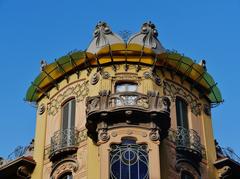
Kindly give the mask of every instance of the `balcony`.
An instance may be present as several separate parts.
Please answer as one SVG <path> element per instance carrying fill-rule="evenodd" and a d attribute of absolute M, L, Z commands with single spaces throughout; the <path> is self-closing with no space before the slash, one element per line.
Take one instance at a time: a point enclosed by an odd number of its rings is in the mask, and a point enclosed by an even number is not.
<path fill-rule="evenodd" d="M 189 160 L 198 164 L 202 159 L 202 146 L 200 141 L 200 137 L 196 131 L 192 129 L 186 129 L 182 127 L 178 127 L 176 134 L 176 150 L 178 154 L 178 159 L 180 160 L 184 159 Z"/>
<path fill-rule="evenodd" d="M 63 157 L 65 155 L 72 154 L 76 152 L 78 148 L 78 141 L 79 131 L 73 128 L 67 128 L 69 129 L 60 130 L 54 133 L 54 134 L 51 138 L 50 154 L 49 157 L 51 161 L 55 160 L 59 157 Z"/>
<path fill-rule="evenodd" d="M 111 94 L 107 91 L 100 91 L 98 96 L 88 97 L 86 100 L 86 105 L 87 109 L 86 111 L 87 117 L 87 121 L 86 128 L 87 126 L 89 136 L 93 138 L 94 134 L 96 136 L 97 128 L 102 121 L 109 126 L 117 124 L 124 123 L 128 125 L 131 124 L 148 123 L 153 122 L 163 131 L 167 131 L 170 126 L 170 114 L 169 116 L 170 108 L 170 100 L 166 97 L 160 97 L 158 93 L 149 91 L 147 95 L 136 92 L 123 92 Z"/>

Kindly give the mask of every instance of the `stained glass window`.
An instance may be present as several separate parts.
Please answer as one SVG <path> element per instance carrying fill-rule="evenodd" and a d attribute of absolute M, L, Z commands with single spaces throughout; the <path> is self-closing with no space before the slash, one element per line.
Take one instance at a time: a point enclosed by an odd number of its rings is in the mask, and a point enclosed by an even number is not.
<path fill-rule="evenodd" d="M 143 144 L 136 144 L 136 141 L 132 139 L 124 139 L 121 144 L 117 144 L 111 145 L 110 156 L 110 179 L 149 179 L 148 160 L 148 156 L 147 145 Z"/>

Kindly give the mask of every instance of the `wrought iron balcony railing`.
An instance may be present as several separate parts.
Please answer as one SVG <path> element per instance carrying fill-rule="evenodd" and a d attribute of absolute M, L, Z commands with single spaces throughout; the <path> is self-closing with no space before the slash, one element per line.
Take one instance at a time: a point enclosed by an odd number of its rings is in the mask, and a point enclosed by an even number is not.
<path fill-rule="evenodd" d="M 52 137 L 51 138 L 51 142 L 50 153 L 49 158 L 51 159 L 56 158 L 59 154 L 70 153 L 76 152 L 78 148 L 78 141 L 79 131 L 74 128 L 67 128 L 67 129 L 56 131 Z"/>
<path fill-rule="evenodd" d="M 200 141 L 200 137 L 196 131 L 192 129 L 187 129 L 182 127 L 178 127 L 176 134 L 176 151 L 184 155 L 187 157 L 201 161 L 202 157 L 202 146 Z"/>
<path fill-rule="evenodd" d="M 164 113 L 169 113 L 170 102 L 168 98 L 166 97 L 160 97 L 157 93 L 153 92 L 149 92 L 147 95 L 136 92 L 123 92 L 112 94 L 106 91 L 101 91 L 98 96 L 90 97 L 87 98 L 87 104 L 86 102 L 87 110 L 87 116 L 91 115 L 95 113 L 104 112 L 112 112 L 116 111 L 129 109 L 130 110 L 135 110 L 147 112 L 156 112 L 160 111 Z"/>

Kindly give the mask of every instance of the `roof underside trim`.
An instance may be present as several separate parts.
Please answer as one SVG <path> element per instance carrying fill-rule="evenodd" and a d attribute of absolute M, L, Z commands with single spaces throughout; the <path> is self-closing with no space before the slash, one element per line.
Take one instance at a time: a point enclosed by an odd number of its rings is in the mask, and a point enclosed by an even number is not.
<path fill-rule="evenodd" d="M 82 51 L 75 52 L 70 55 L 63 56 L 54 62 L 46 66 L 29 88 L 26 95 L 25 100 L 31 102 L 37 102 L 43 95 L 47 96 L 47 91 L 53 87 L 58 88 L 58 81 L 62 79 L 67 79 L 70 74 L 74 73 L 87 68 L 90 66 L 106 65 L 116 63 L 139 63 L 139 54 L 143 54 L 138 51 L 129 50 L 130 49 L 120 50 L 114 46 L 108 49 L 112 50 L 113 58 L 110 58 L 107 50 L 105 53 L 106 55 L 99 54 L 95 55 L 91 54 L 87 54 Z M 143 52 L 146 55 L 141 56 L 141 65 L 154 65 L 156 68 L 161 67 L 167 67 L 178 73 L 182 74 L 182 76 L 191 79 L 193 82 L 192 86 L 199 85 L 204 88 L 206 92 L 205 97 L 206 95 L 213 105 L 220 104 L 223 100 L 220 91 L 217 86 L 215 82 L 211 76 L 201 65 L 197 64 L 191 59 L 187 57 L 183 56 L 178 53 L 168 52 L 158 55 L 157 54 L 157 61 L 153 58 L 149 58 L 149 54 L 151 54 L 149 49 L 142 48 Z M 131 49 L 140 49 L 140 47 L 133 48 L 131 45 Z M 129 56 L 129 58 L 125 58 L 125 56 Z M 102 49 L 104 51 L 107 49 Z"/>

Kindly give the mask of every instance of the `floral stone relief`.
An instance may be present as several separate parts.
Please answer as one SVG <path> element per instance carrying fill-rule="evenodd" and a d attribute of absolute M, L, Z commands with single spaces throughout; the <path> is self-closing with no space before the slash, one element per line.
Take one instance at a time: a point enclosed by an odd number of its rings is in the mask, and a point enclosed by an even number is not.
<path fill-rule="evenodd" d="M 72 96 L 76 98 L 76 102 L 78 102 L 83 101 L 88 94 L 89 92 L 88 81 L 84 81 L 83 83 L 78 83 L 77 85 L 70 87 L 69 87 L 63 92 L 59 94 L 56 98 L 52 99 L 48 105 L 48 114 L 55 116 L 58 111 L 60 107 L 61 109 L 62 102 L 66 100 L 68 98 Z"/>
<path fill-rule="evenodd" d="M 164 94 L 170 97 L 172 101 L 175 101 L 177 95 L 178 96 L 182 96 L 187 102 L 190 106 L 191 108 L 191 112 L 196 116 L 201 114 L 201 105 L 198 101 L 200 100 L 192 94 L 190 93 L 186 90 L 178 85 L 168 81 L 165 81 L 163 82 L 164 86 Z"/>

